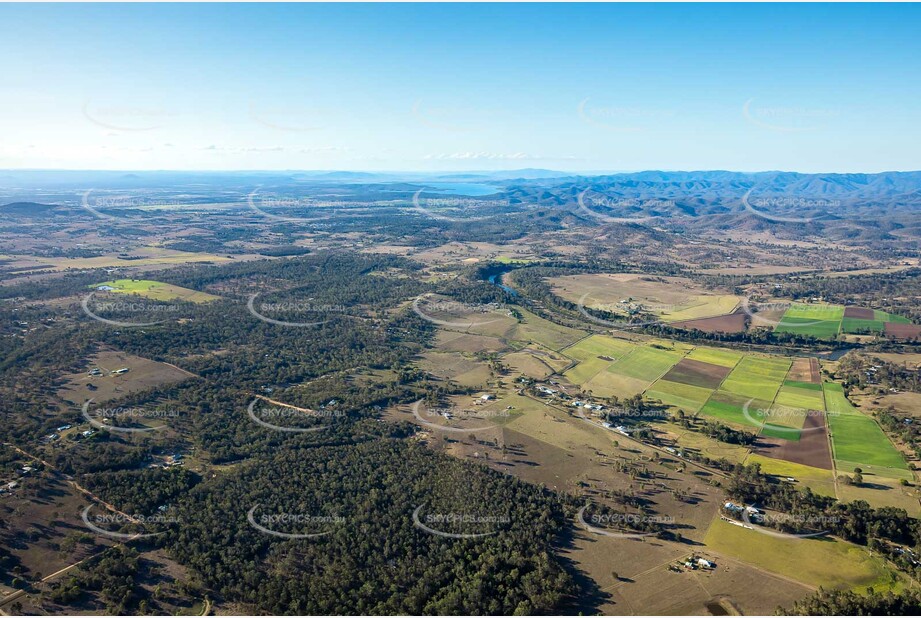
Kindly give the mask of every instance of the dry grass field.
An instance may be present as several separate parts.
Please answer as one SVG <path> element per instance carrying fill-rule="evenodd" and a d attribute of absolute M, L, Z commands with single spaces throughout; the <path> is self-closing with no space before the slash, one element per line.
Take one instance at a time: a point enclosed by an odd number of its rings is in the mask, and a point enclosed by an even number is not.
<path fill-rule="evenodd" d="M 174 383 L 190 378 L 191 374 L 171 365 L 112 350 L 103 350 L 87 359 L 87 371 L 63 376 L 65 383 L 57 392 L 58 398 L 72 405 L 79 406 L 90 397 L 97 403 L 161 385 Z M 89 376 L 89 371 L 94 368 L 98 368 L 102 375 L 98 376 Z M 127 367 L 129 372 L 115 375 L 110 372 Z"/>
<path fill-rule="evenodd" d="M 623 313 L 629 308 L 638 309 L 658 316 L 666 322 L 678 322 L 731 314 L 741 299 L 733 295 L 712 293 L 687 278 L 654 276 L 620 273 L 616 274 L 602 274 L 568 275 L 548 280 L 554 292 L 563 298 L 575 303 L 584 302 L 584 307 Z"/>

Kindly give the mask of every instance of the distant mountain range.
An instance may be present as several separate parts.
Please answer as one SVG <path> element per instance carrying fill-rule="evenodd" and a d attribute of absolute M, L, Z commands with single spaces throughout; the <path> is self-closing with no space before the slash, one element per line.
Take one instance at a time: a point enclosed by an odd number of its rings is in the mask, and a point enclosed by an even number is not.
<path fill-rule="evenodd" d="M 635 173 L 572 177 L 518 182 L 506 189 L 509 198 L 520 203 L 535 201 L 546 206 L 575 204 L 583 195 L 583 204 L 591 209 L 618 216 L 696 216 L 729 213 L 740 210 L 744 197 L 753 207 L 767 212 L 798 211 L 819 211 L 830 217 L 836 209 L 850 210 L 854 208 L 899 209 L 921 209 L 921 172 L 889 172 L 874 174 L 806 174 L 776 171 L 751 173 L 723 171 L 678 172 L 647 171 Z"/>
<path fill-rule="evenodd" d="M 580 212 L 588 218 L 593 212 L 613 217 L 691 217 L 743 214 L 745 208 L 771 213 L 812 213 L 827 220 L 860 212 L 886 217 L 890 212 L 921 214 L 921 171 L 911 172 L 805 174 L 785 171 L 739 172 L 719 170 L 697 171 L 650 171 L 596 175 L 580 175 L 544 169 L 525 169 L 508 171 L 477 171 L 448 173 L 331 171 L 215 172 L 13 171 L 0 171 L 0 195 L 6 195 L 10 203 L 0 207 L 0 215 L 25 217 L 51 216 L 76 207 L 85 192 L 127 192 L 133 195 L 156 196 L 182 195 L 185 202 L 232 201 L 257 189 L 281 195 L 311 195 L 310 187 L 341 187 L 356 200 L 392 199 L 396 194 L 412 192 L 428 183 L 458 183 L 453 195 L 463 195 L 464 185 L 493 185 L 499 192 L 490 199 L 507 200 L 512 206 L 556 208 Z M 45 199 L 70 206 L 52 206 L 34 198 Z"/>

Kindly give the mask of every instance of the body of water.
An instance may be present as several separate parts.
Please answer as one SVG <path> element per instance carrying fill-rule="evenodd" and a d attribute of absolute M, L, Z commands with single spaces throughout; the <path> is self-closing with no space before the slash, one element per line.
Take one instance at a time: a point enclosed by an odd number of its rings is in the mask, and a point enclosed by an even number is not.
<path fill-rule="evenodd" d="M 509 267 L 503 266 L 490 269 L 483 274 L 485 274 L 488 282 L 497 286 L 513 296 L 517 296 L 516 290 L 502 283 L 502 278 L 504 274 L 514 269 L 514 267 Z"/>
<path fill-rule="evenodd" d="M 477 197 L 495 194 L 501 192 L 501 188 L 496 186 L 477 183 L 426 182 L 424 186 L 426 187 L 426 193 L 444 193 L 453 195 L 464 196 Z"/>

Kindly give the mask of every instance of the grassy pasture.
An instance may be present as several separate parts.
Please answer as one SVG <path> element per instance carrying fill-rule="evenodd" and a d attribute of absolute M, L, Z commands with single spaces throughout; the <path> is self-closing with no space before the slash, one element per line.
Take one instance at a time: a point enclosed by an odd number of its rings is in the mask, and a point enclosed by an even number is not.
<path fill-rule="evenodd" d="M 522 321 L 507 334 L 508 338 L 514 340 L 534 342 L 552 350 L 557 351 L 570 345 L 584 336 L 584 332 L 555 324 L 519 307 L 518 311 L 522 314 Z"/>
<path fill-rule="evenodd" d="M 580 362 L 574 367 L 566 372 L 565 377 L 575 384 L 581 385 L 587 382 L 610 365 L 612 361 L 607 361 L 596 357 L 592 357 Z"/>
<path fill-rule="evenodd" d="M 150 280 L 121 279 L 96 284 L 89 286 L 95 289 L 104 285 L 115 289 L 106 291 L 111 293 L 128 294 L 134 294 L 159 301 L 180 300 L 197 303 L 202 303 L 217 300 L 218 296 L 166 283 Z"/>
<path fill-rule="evenodd" d="M 622 397 L 629 397 L 644 392 L 649 386 L 652 381 L 622 375 L 605 369 L 597 374 L 582 386 L 583 390 L 591 391 L 593 395 L 605 397 L 615 396 Z"/>
<path fill-rule="evenodd" d="M 617 359 L 621 358 L 637 346 L 627 341 L 603 335 L 593 335 L 582 340 L 562 350 L 564 354 L 576 360 L 583 361 L 601 356 L 606 356 L 610 358 Z"/>
<path fill-rule="evenodd" d="M 864 500 L 876 508 L 887 506 L 904 509 L 911 517 L 918 517 L 921 512 L 921 505 L 919 505 L 919 490 L 917 486 L 911 487 L 902 486 L 898 479 L 864 472 L 865 483 L 860 486 L 839 484 L 837 490 L 837 496 L 840 500 L 849 502 L 859 500 Z"/>
<path fill-rule="evenodd" d="M 753 453 L 744 461 L 748 465 L 758 463 L 763 473 L 774 475 L 783 478 L 794 478 L 799 483 L 822 495 L 836 497 L 833 471 L 788 461 L 767 457 Z"/>
<path fill-rule="evenodd" d="M 740 300 L 736 295 L 710 295 L 691 296 L 686 302 L 675 306 L 668 310 L 658 313 L 664 322 L 676 322 L 729 314 L 735 310 Z"/>
<path fill-rule="evenodd" d="M 574 303 L 584 302 L 587 307 L 625 313 L 628 308 L 640 308 L 660 317 L 663 321 L 673 322 L 727 314 L 733 311 L 741 299 L 735 295 L 715 294 L 687 278 L 655 276 L 631 273 L 605 273 L 595 274 L 569 275 L 547 279 L 555 294 Z"/>
<path fill-rule="evenodd" d="M 689 430 L 672 423 L 667 423 L 656 426 L 659 429 L 664 429 L 669 435 L 674 437 L 678 446 L 700 453 L 714 459 L 726 458 L 731 461 L 741 463 L 745 461 L 750 452 L 749 448 L 740 445 L 730 444 L 722 442 L 695 431 Z"/>
<path fill-rule="evenodd" d="M 878 591 L 899 589 L 904 585 L 901 577 L 881 558 L 872 554 L 869 550 L 847 542 L 826 538 L 783 539 L 760 533 L 715 519 L 705 539 L 707 546 L 748 563 L 813 586 L 823 586 L 827 588 L 864 590 L 868 586 L 872 586 Z"/>
<path fill-rule="evenodd" d="M 191 263 L 224 263 L 234 260 L 225 256 L 207 253 L 193 253 L 155 247 L 141 247 L 131 251 L 132 259 L 126 259 L 115 254 L 92 257 L 74 258 L 52 257 L 28 257 L 12 255 L 0 254 L 0 260 L 23 261 L 23 270 L 30 270 L 38 266 L 47 266 L 51 270 L 60 272 L 72 269 L 127 268 L 161 265 L 177 265 Z"/>

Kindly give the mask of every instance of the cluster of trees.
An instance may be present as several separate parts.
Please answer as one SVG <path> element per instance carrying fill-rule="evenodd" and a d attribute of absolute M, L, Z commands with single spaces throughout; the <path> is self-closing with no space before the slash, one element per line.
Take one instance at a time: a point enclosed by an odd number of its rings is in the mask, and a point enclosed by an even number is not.
<path fill-rule="evenodd" d="M 50 594 L 51 601 L 65 605 L 71 605 L 88 592 L 96 592 L 105 604 L 108 613 L 116 615 L 135 613 L 142 590 L 137 580 L 140 560 L 137 550 L 124 546 L 117 546 L 81 566 L 74 575 L 69 576 L 53 588 Z"/>
<path fill-rule="evenodd" d="M 286 448 L 271 458 L 241 466 L 211 482 L 199 484 L 175 505 L 181 522 L 164 541 L 178 560 L 194 568 L 208 584 L 228 598 L 274 614 L 328 615 L 343 614 L 533 614 L 553 611 L 575 590 L 573 582 L 554 557 L 550 546 L 572 508 L 549 492 L 482 467 L 450 458 L 402 441 L 378 440 L 346 447 Z M 247 520 L 247 512 L 256 505 L 255 519 L 274 531 L 291 534 L 328 534 L 307 539 L 284 539 L 258 531 Z M 418 519 L 431 528 L 453 534 L 488 534 L 477 538 L 447 538 L 424 531 L 413 524 L 413 513 L 421 506 Z"/>
<path fill-rule="evenodd" d="M 198 475 L 182 467 L 137 470 L 118 470 L 86 475 L 81 480 L 84 487 L 96 493 L 104 495 L 115 502 L 123 512 L 133 515 L 152 515 L 161 506 L 167 506 L 177 498 L 185 494 L 200 481 Z"/>
<path fill-rule="evenodd" d="M 843 382 L 845 388 L 877 388 L 882 393 L 892 388 L 902 391 L 921 392 L 921 373 L 916 369 L 912 369 L 889 362 L 873 356 L 849 353 L 840 359 L 838 366 L 835 372 L 835 377 Z"/>
<path fill-rule="evenodd" d="M 903 414 L 897 413 L 892 407 L 875 412 L 875 415 L 880 424 L 887 434 L 896 436 L 914 452 L 915 456 L 921 458 L 921 426 L 915 423 L 915 418 Z"/>

